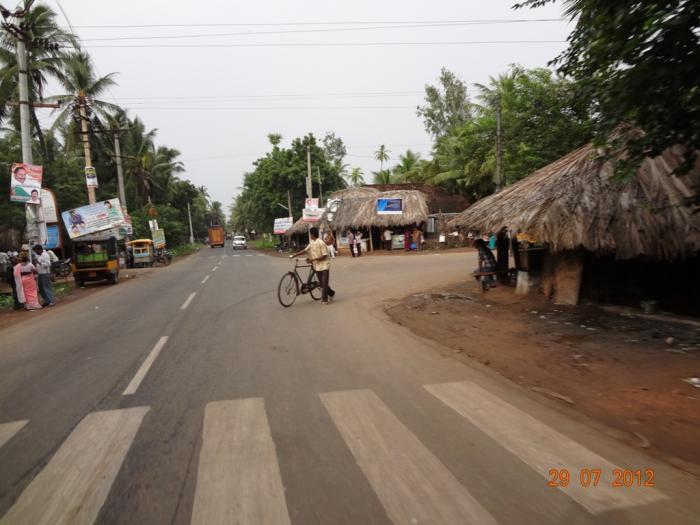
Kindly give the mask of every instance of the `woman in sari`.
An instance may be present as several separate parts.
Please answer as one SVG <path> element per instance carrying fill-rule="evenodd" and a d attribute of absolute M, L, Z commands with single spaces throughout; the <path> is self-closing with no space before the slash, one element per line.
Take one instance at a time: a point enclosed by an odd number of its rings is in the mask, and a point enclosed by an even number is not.
<path fill-rule="evenodd" d="M 20 257 L 20 263 L 14 267 L 14 273 L 17 290 L 17 295 L 20 303 L 24 303 L 26 310 L 36 310 L 42 308 L 38 301 L 38 292 L 35 278 L 36 270 L 34 266 L 31 262 L 27 253 L 22 253 Z"/>
<path fill-rule="evenodd" d="M 478 250 L 478 268 L 474 273 L 487 273 L 496 271 L 496 261 L 492 252 L 488 247 L 486 243 L 483 239 L 477 239 L 474 241 L 474 245 Z M 485 289 L 495 286 L 495 275 L 483 275 L 479 277 Z"/>

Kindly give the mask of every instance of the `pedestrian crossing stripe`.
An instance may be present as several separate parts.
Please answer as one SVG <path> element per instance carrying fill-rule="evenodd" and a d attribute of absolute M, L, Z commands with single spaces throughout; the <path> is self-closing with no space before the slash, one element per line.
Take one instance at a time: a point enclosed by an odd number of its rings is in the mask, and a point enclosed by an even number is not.
<path fill-rule="evenodd" d="M 41 472 L 34 478 L 0 522 L 4 524 L 92 524 L 97 517 L 126 454 L 149 407 L 137 407 L 126 409 L 91 413 L 85 417 L 71 433 Z"/>
<path fill-rule="evenodd" d="M 613 485 L 613 471 L 619 467 L 531 416 L 511 405 L 474 383 L 462 382 L 425 385 L 426 390 L 478 428 L 542 476 L 549 479 L 549 470 L 566 468 L 570 472 L 579 472 L 583 469 L 601 469 L 601 478 L 598 485 L 585 487 L 578 483 L 569 483 L 566 487 L 559 485 L 559 489 L 594 514 L 646 504 L 665 499 L 666 495 L 656 489 L 645 487 L 625 487 L 625 491 Z"/>

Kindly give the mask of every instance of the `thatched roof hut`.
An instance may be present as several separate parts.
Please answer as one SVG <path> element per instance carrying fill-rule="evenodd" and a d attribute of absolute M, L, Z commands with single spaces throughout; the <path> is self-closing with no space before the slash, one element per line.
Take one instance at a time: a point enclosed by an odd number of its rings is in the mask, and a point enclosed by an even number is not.
<path fill-rule="evenodd" d="M 619 259 L 646 257 L 662 260 L 671 260 L 695 254 L 700 250 L 700 208 L 689 200 L 700 193 L 700 157 L 691 171 L 681 176 L 673 175 L 682 162 L 682 147 L 669 148 L 657 157 L 645 159 L 634 177 L 626 182 L 614 178 L 614 163 L 624 152 L 605 160 L 597 148 L 589 143 L 498 193 L 478 201 L 451 221 L 450 225 L 486 232 L 498 232 L 504 227 L 525 232 L 539 241 L 548 243 L 550 251 L 557 252 L 582 248 L 598 254 L 613 254 Z"/>
<path fill-rule="evenodd" d="M 303 218 L 299 218 L 292 226 L 292 227 L 283 234 L 290 237 L 297 234 L 304 234 L 308 232 L 308 228 L 312 224 L 310 223 L 303 222 Z"/>
<path fill-rule="evenodd" d="M 425 194 L 419 191 L 411 190 L 398 190 L 394 191 L 380 192 L 376 191 L 365 196 L 359 196 L 348 198 L 343 198 L 333 218 L 332 224 L 335 230 L 342 230 L 348 227 L 390 227 L 425 222 L 428 216 L 428 204 Z M 378 198 L 400 198 L 403 202 L 403 213 L 382 215 L 376 213 L 376 202 Z"/>

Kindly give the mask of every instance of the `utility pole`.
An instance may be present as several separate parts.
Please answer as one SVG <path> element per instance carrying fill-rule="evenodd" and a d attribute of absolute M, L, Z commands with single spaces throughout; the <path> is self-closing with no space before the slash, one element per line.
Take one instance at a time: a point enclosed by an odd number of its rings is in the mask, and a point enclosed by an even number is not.
<path fill-rule="evenodd" d="M 322 207 L 323 203 L 322 187 L 322 183 L 320 171 L 320 167 L 317 166 L 317 174 L 319 186 L 319 207 Z"/>
<path fill-rule="evenodd" d="M 308 199 L 312 198 L 312 182 L 311 167 L 311 163 L 310 146 L 306 145 L 307 159 L 307 172 L 306 189 L 307 197 Z"/>
<path fill-rule="evenodd" d="M 79 115 L 81 127 L 81 134 L 84 152 L 84 160 L 85 168 L 92 168 L 91 150 L 88 133 L 88 118 L 86 109 L 87 103 L 87 99 L 84 93 L 80 92 L 79 95 Z M 89 185 L 87 186 L 88 192 L 88 199 L 90 204 L 96 204 L 96 196 L 95 187 Z M 86 185 L 87 183 L 87 177 L 86 179 Z"/>
<path fill-rule="evenodd" d="M 192 220 L 190 207 L 190 203 L 188 201 L 187 203 L 187 207 L 189 223 L 190 232 L 190 236 L 189 241 L 190 239 L 190 244 L 194 244 L 194 237 L 193 233 Z"/>
<path fill-rule="evenodd" d="M 126 213 L 127 210 L 127 206 L 125 194 L 124 180 L 121 154 L 119 137 L 118 132 L 120 130 L 114 130 L 114 136 L 115 158 L 117 173 L 118 187 L 120 200 L 122 208 Z"/>
<path fill-rule="evenodd" d="M 288 216 L 293 219 L 292 206 L 291 195 L 291 191 L 289 190 L 287 190 L 288 204 Z"/>
<path fill-rule="evenodd" d="M 499 91 L 497 95 L 496 104 L 496 175 L 495 179 L 496 185 L 496 193 L 502 189 L 502 156 L 501 123 L 501 96 Z"/>

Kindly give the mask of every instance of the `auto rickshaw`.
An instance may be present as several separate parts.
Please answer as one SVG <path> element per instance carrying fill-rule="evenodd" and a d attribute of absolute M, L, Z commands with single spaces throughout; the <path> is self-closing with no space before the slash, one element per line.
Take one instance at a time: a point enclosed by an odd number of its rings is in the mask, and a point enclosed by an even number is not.
<path fill-rule="evenodd" d="M 72 241 L 73 250 L 72 269 L 76 285 L 83 286 L 85 282 L 105 280 L 113 284 L 117 284 L 119 277 L 119 262 L 118 257 L 119 249 L 117 237 L 110 237 L 106 239 L 95 238 Z"/>
<path fill-rule="evenodd" d="M 152 239 L 137 239 L 127 243 L 127 246 L 131 248 L 133 260 L 133 266 L 137 268 L 140 267 L 152 267 L 155 261 L 155 252 Z"/>

